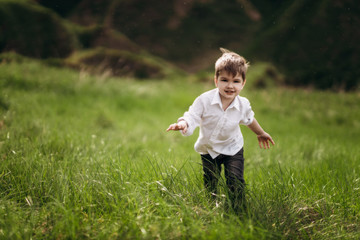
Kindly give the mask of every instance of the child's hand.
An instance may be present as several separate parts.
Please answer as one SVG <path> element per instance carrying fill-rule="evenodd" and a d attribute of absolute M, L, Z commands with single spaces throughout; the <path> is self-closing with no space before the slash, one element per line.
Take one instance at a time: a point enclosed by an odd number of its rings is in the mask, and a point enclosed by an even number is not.
<path fill-rule="evenodd" d="M 182 132 L 184 135 L 187 131 L 188 126 L 186 121 L 183 120 L 177 123 L 171 124 L 166 131 L 175 130 L 175 131 L 178 130 L 182 130 Z"/>
<path fill-rule="evenodd" d="M 260 148 L 262 148 L 266 149 L 270 148 L 270 143 L 268 142 L 271 142 L 273 146 L 274 144 L 275 146 L 275 143 L 271 137 L 268 133 L 264 132 L 263 134 L 259 135 L 257 135 L 258 140 Z"/>

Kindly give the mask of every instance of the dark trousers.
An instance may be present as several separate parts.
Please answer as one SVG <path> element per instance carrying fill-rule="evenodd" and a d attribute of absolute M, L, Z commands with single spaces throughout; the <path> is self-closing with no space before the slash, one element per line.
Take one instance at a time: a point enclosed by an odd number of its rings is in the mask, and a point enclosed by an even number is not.
<path fill-rule="evenodd" d="M 213 195 L 217 193 L 217 187 L 221 172 L 221 166 L 224 165 L 226 183 L 228 190 L 228 195 L 231 202 L 233 208 L 237 209 L 243 207 L 245 203 L 245 196 L 244 191 L 245 183 L 243 175 L 244 171 L 244 162 L 243 149 L 242 149 L 233 156 L 223 155 L 221 154 L 214 159 L 208 154 L 204 155 L 201 155 L 202 163 L 203 164 L 204 182 L 205 188 Z"/>

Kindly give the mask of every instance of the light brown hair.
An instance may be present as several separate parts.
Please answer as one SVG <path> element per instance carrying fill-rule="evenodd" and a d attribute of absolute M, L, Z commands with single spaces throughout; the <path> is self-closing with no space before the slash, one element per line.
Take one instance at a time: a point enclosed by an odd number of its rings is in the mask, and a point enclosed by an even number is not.
<path fill-rule="evenodd" d="M 244 57 L 243 57 L 236 53 L 223 48 L 220 48 L 221 52 L 223 53 L 221 57 L 216 61 L 215 66 L 215 73 L 216 79 L 217 79 L 221 71 L 225 71 L 232 74 L 234 78 L 238 73 L 243 77 L 241 78 L 245 81 L 246 77 L 246 73 L 249 66 L 249 64 Z"/>

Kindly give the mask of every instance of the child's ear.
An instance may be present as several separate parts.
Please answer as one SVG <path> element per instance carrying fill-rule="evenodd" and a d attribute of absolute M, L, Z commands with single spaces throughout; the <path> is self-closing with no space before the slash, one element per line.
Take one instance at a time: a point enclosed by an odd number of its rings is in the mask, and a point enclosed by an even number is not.
<path fill-rule="evenodd" d="M 244 82 L 243 80 L 242 85 L 240 89 L 242 90 L 244 87 L 246 83 L 246 79 L 244 79 Z"/>
<path fill-rule="evenodd" d="M 216 87 L 218 87 L 218 81 L 216 75 L 214 77 L 214 82 Z"/>

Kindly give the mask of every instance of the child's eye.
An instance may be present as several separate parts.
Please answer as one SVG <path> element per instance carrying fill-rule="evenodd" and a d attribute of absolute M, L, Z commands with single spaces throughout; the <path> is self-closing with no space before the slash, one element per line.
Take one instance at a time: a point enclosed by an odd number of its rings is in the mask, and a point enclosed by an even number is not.
<path fill-rule="evenodd" d="M 227 79 L 222 79 L 221 81 L 225 82 L 229 81 Z"/>

